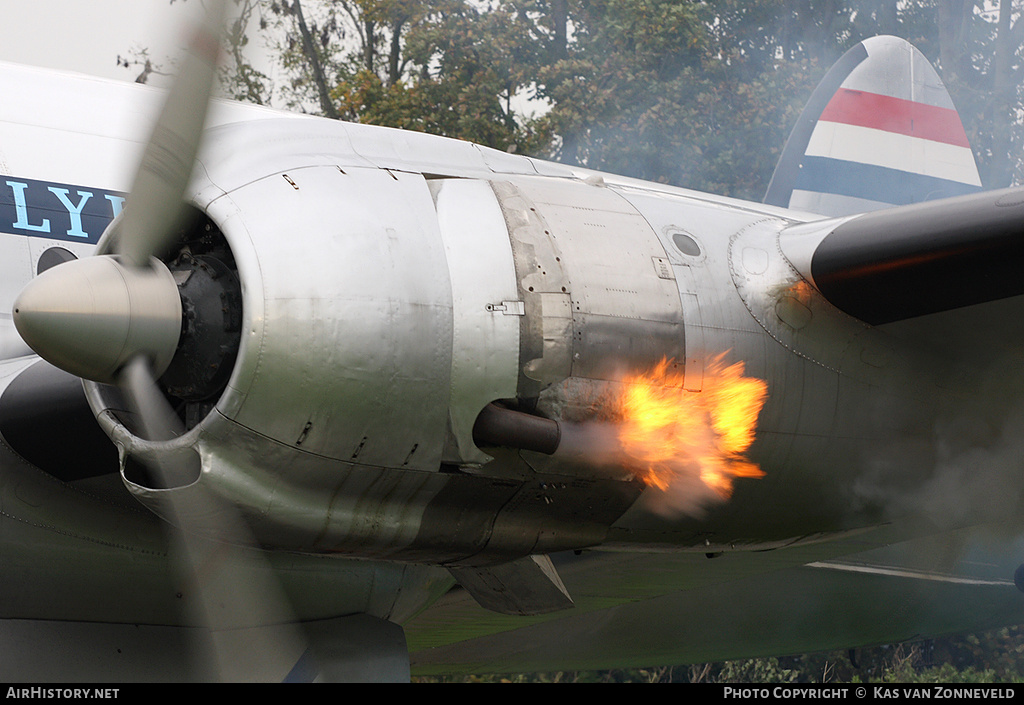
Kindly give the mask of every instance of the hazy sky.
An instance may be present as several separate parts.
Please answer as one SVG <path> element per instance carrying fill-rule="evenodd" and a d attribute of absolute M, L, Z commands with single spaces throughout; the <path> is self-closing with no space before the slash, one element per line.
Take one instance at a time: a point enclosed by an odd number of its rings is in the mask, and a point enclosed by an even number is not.
<path fill-rule="evenodd" d="M 199 9 L 199 0 L 171 3 L 167 0 L 0 0 L 0 60 L 69 70 L 132 81 L 138 73 L 116 67 L 116 56 L 128 53 L 134 46 L 149 47 L 154 58 L 159 60 L 173 54 L 180 41 L 184 20 Z"/>

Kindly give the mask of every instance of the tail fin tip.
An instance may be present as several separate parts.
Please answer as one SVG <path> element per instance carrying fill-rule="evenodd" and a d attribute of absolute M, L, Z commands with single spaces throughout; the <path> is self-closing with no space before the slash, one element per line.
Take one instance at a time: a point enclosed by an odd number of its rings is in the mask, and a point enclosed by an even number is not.
<path fill-rule="evenodd" d="M 980 177 L 962 122 L 937 72 L 919 50 L 905 40 L 890 36 L 878 36 L 861 42 L 841 57 L 815 89 L 789 138 L 768 188 L 765 203 L 831 216 L 842 216 L 981 191 Z"/>

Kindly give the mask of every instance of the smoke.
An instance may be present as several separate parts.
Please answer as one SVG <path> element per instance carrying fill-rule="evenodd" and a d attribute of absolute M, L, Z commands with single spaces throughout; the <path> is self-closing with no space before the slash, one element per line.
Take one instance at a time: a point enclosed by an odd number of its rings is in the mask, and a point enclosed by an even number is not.
<path fill-rule="evenodd" d="M 1014 390 L 1019 373 L 1003 374 L 1000 366 L 994 366 L 979 377 L 989 381 L 989 388 L 979 386 L 952 408 L 939 413 L 925 433 L 917 437 L 909 435 L 871 448 L 866 457 L 866 470 L 852 487 L 857 505 L 881 507 L 890 519 L 911 516 L 922 517 L 942 530 L 986 523 L 999 532 L 1015 533 L 1024 527 L 1024 395 Z"/>
<path fill-rule="evenodd" d="M 645 480 L 649 487 L 644 496 L 644 506 L 654 514 L 669 519 L 685 517 L 702 518 L 712 506 L 723 502 L 728 498 L 701 480 L 700 456 L 712 453 L 712 445 L 709 441 L 703 448 L 697 443 L 690 451 L 664 461 L 659 466 L 659 475 L 667 479 L 661 487 Z M 620 439 L 623 423 L 610 421 L 591 421 L 587 422 L 566 422 L 562 424 L 562 440 L 555 457 L 561 460 L 594 469 L 609 476 L 632 476 L 643 481 L 649 472 L 649 466 L 640 459 L 627 453 Z M 710 428 L 706 427 L 709 439 L 711 434 Z"/>
<path fill-rule="evenodd" d="M 993 523 L 1021 527 L 1021 480 L 1024 474 L 1024 414 L 1017 412 L 1006 424 L 993 441 L 984 445 L 963 447 L 958 443 L 951 443 L 945 431 L 937 429 L 932 457 L 933 467 L 921 484 L 911 488 L 895 485 L 892 481 L 882 480 L 883 473 L 877 472 L 862 478 L 854 489 L 861 498 L 884 506 L 891 516 L 909 515 L 925 517 L 940 528 L 954 528 L 975 523 Z M 893 468 L 891 461 L 875 466 L 887 475 L 900 469 Z M 900 457 L 897 452 L 890 457 Z"/>

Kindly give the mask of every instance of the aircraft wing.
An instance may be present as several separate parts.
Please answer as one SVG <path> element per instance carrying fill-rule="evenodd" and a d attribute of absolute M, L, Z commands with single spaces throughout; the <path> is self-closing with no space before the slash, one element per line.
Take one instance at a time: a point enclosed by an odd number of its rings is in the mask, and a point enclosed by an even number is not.
<path fill-rule="evenodd" d="M 1021 255 L 1021 193 L 1017 190 L 983 192 L 976 164 L 956 109 L 938 74 L 921 53 L 902 38 L 875 37 L 855 45 L 831 69 L 813 93 L 790 136 L 764 201 L 832 217 L 815 224 L 789 226 L 780 234 L 779 245 L 802 276 L 840 310 L 871 325 L 884 326 L 887 332 L 953 355 L 970 355 L 980 360 L 1005 355 L 1024 341 L 1017 326 L 1019 304 L 1012 300 L 1022 293 L 1013 270 Z"/>
<path fill-rule="evenodd" d="M 791 226 L 780 233 L 779 245 L 797 270 L 832 304 L 851 316 L 895 335 L 953 356 L 971 356 L 980 366 L 1018 352 L 1024 340 L 1020 313 L 1024 291 L 1017 269 L 1024 256 L 1024 189 L 1014 188 L 868 213 L 845 218 Z"/>
<path fill-rule="evenodd" d="M 589 553 L 583 556 L 557 556 L 555 563 L 578 604 L 574 610 L 545 616 L 512 618 L 482 611 L 467 593 L 457 588 L 405 625 L 414 675 L 532 672 L 558 670 L 648 668 L 657 664 L 687 664 L 891 643 L 892 630 L 881 626 L 899 614 L 899 640 L 959 631 L 958 616 L 993 629 L 1008 613 L 1020 614 L 1019 595 L 1010 578 L 1023 543 L 1020 539 L 993 540 L 988 529 L 924 537 L 883 547 L 884 535 L 852 537 L 840 542 L 855 553 L 837 557 L 825 543 L 749 556 L 750 561 L 731 561 L 729 556 Z"/>
<path fill-rule="evenodd" d="M 850 315 L 876 326 L 1024 294 L 1024 284 L 1016 272 L 1024 252 L 1024 189 L 1016 188 L 868 213 L 843 220 L 792 227 L 780 235 L 780 242 L 797 268 L 831 302 Z"/>

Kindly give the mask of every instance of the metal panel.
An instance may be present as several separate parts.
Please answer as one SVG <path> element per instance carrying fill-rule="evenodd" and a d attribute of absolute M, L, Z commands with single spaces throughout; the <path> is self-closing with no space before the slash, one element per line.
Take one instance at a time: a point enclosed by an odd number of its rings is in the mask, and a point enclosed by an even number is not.
<path fill-rule="evenodd" d="M 548 179 L 519 179 L 514 182 L 523 196 L 535 204 L 538 212 L 548 224 L 570 287 L 573 327 L 572 376 L 615 380 L 628 370 L 652 365 L 664 357 L 682 360 L 684 351 L 682 314 L 677 286 L 673 278 L 665 278 L 665 249 L 648 223 L 633 206 L 615 192 L 600 185 Z"/>
<path fill-rule="evenodd" d="M 698 299 L 696 293 L 681 293 L 681 299 L 684 315 L 686 343 L 686 353 L 684 377 L 684 389 L 688 391 L 701 391 L 703 387 L 703 381 L 705 354 L 704 332 Z"/>
<path fill-rule="evenodd" d="M 573 375 L 593 379 L 616 380 L 631 372 L 648 369 L 664 358 L 683 360 L 683 329 L 680 322 L 671 322 L 640 320 L 631 317 L 577 313 L 575 319 L 577 330 L 575 341 L 576 347 L 573 362 Z"/>
<path fill-rule="evenodd" d="M 520 295 L 524 303 L 525 316 L 521 318 L 520 353 L 521 372 L 518 387 L 518 396 L 526 398 L 536 397 L 546 386 L 564 379 L 570 374 L 572 324 L 569 292 L 570 284 L 564 272 L 561 255 L 551 235 L 550 226 L 531 201 L 512 182 L 494 181 L 492 185 L 506 221 L 513 254 Z"/>
<path fill-rule="evenodd" d="M 248 334 L 243 337 L 234 383 L 248 375 L 250 385 L 236 421 L 281 442 L 318 455 L 370 465 L 438 471 L 447 420 L 451 358 L 451 293 L 447 265 L 429 190 L 422 176 L 372 170 L 320 167 L 295 171 L 290 182 L 277 175 L 255 181 L 226 197 L 246 216 L 242 222 L 225 222 L 225 234 L 237 251 L 248 236 L 258 256 L 258 272 L 249 269 L 249 258 L 239 257 Z M 305 256 L 295 257 L 297 242 Z"/>
<path fill-rule="evenodd" d="M 439 180 L 429 183 L 435 202 L 452 288 L 452 363 L 449 413 L 450 427 L 455 443 L 453 448 L 446 449 L 444 461 L 459 463 L 484 463 L 491 459 L 473 445 L 472 430 L 477 414 L 492 400 L 515 397 L 518 378 L 519 342 L 519 318 L 522 310 L 506 223 L 490 185 L 481 181 L 457 180 Z"/>
<path fill-rule="evenodd" d="M 535 315 L 539 315 L 541 348 L 539 357 L 533 358 L 524 364 L 523 369 L 525 376 L 543 384 L 550 384 L 564 379 L 571 367 L 573 321 L 572 316 L 572 304 L 569 294 L 539 292 L 533 298 L 538 304 L 535 308 Z"/>

